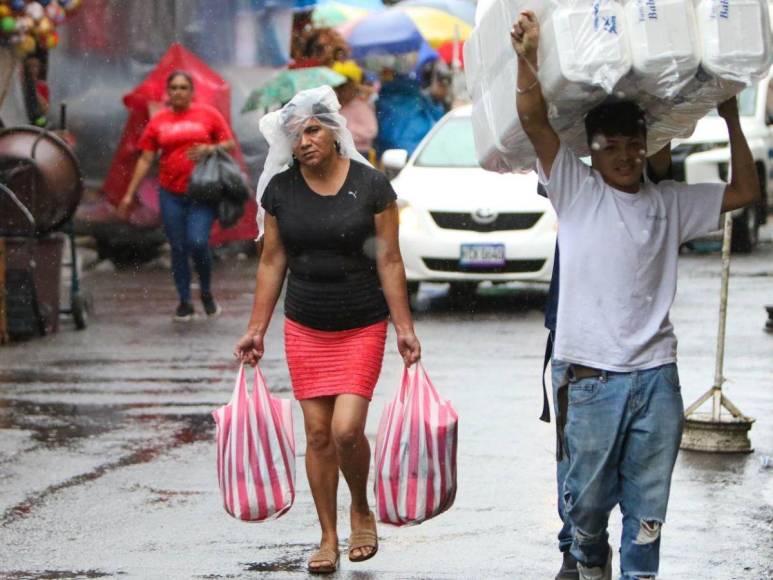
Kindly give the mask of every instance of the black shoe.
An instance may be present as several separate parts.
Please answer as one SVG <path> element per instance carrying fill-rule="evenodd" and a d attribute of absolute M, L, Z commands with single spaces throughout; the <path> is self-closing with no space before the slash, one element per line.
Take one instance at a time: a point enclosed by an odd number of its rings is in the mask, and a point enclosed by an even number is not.
<path fill-rule="evenodd" d="M 190 302 L 180 302 L 176 310 L 174 315 L 173 320 L 177 322 L 184 322 L 192 320 L 194 313 L 194 309 Z"/>
<path fill-rule="evenodd" d="M 218 316 L 222 311 L 222 310 L 218 303 L 214 299 L 211 294 L 203 294 L 201 298 L 203 307 L 205 312 L 208 317 L 212 318 Z"/>
<path fill-rule="evenodd" d="M 561 568 L 555 578 L 555 580 L 578 580 L 579 576 L 576 559 L 571 554 L 568 550 L 563 553 L 563 560 Z"/>

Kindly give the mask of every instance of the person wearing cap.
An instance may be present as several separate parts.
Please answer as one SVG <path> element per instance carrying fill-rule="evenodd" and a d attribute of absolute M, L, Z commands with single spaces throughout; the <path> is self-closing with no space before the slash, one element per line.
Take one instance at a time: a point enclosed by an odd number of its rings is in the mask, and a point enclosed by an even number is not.
<path fill-rule="evenodd" d="M 332 69 L 347 78 L 347 82 L 337 87 L 335 91 L 341 106 L 340 114 L 346 119 L 346 126 L 352 135 L 357 151 L 366 159 L 370 158 L 373 142 L 378 132 L 378 126 L 375 109 L 370 98 L 370 94 L 362 89 L 363 71 L 354 61 L 349 60 L 344 62 L 337 62 L 333 64 Z"/>
<path fill-rule="evenodd" d="M 620 568 L 622 580 L 650 580 L 658 574 L 661 533 L 664 526 L 672 476 L 684 423 L 684 410 L 676 361 L 676 337 L 668 316 L 676 291 L 679 245 L 720 228 L 720 214 L 756 202 L 760 193 L 750 149 L 741 128 L 735 97 L 717 106 L 729 132 L 732 171 L 730 183 L 686 184 L 670 180 L 653 183 L 642 180 L 647 149 L 646 117 L 636 102 L 612 99 L 591 110 L 584 120 L 592 167 L 587 166 L 565 146 L 550 124 L 538 74 L 539 25 L 533 11 L 523 11 L 509 34 L 518 59 L 516 103 L 519 120 L 536 153 L 538 176 L 559 219 L 560 266 L 554 360 L 565 369 L 557 395 L 560 444 L 569 459 L 562 492 L 564 511 L 573 532 L 570 554 L 576 561 L 579 580 L 611 580 L 612 554 L 607 528 L 610 512 L 619 504 L 623 517 L 620 545 Z"/>
<path fill-rule="evenodd" d="M 286 276 L 284 346 L 294 394 L 301 404 L 307 441 L 306 468 L 322 532 L 320 547 L 309 559 L 308 568 L 311 573 L 331 573 L 337 571 L 339 556 L 335 504 L 340 470 L 351 492 L 349 559 L 356 562 L 369 559 L 379 550 L 375 517 L 369 508 L 366 490 L 371 452 L 364 430 L 369 404 L 381 370 L 389 317 L 396 331 L 397 348 L 407 367 L 419 361 L 421 351 L 410 312 L 404 268 L 399 248 L 397 198 L 387 178 L 368 164 L 356 150 L 332 88 L 326 86 L 298 93 L 285 107 L 261 118 L 260 129 L 270 146 L 265 166 L 258 185 L 259 221 L 263 221 L 264 243 L 257 274 L 254 302 L 246 334 L 236 343 L 235 354 L 243 363 L 255 365 L 264 354 L 264 337 Z"/>

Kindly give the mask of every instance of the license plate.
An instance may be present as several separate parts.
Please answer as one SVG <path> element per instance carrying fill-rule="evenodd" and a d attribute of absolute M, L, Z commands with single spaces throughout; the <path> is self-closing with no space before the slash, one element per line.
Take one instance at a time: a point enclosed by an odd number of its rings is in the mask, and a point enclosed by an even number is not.
<path fill-rule="evenodd" d="M 506 262 L 505 255 L 505 244 L 461 244 L 460 267 L 471 268 L 487 268 L 504 266 Z"/>

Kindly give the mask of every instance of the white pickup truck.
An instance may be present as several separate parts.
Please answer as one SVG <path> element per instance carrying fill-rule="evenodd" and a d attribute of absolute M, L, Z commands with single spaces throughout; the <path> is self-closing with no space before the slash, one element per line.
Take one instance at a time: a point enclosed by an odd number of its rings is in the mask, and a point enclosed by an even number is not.
<path fill-rule="evenodd" d="M 739 109 L 742 127 L 750 146 L 763 194 L 759 203 L 736 212 L 732 240 L 732 251 L 749 254 L 757 244 L 759 226 L 767 222 L 769 196 L 773 190 L 773 67 L 767 77 L 756 85 L 745 89 L 739 96 Z M 673 142 L 674 178 L 691 183 L 727 181 L 729 167 L 728 135 L 725 123 L 714 111 L 698 122 L 696 129 L 690 138 Z"/>

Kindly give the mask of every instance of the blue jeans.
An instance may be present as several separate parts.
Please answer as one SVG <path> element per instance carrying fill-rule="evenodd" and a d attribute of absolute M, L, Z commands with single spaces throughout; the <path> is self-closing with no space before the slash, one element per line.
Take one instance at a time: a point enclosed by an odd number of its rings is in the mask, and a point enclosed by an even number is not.
<path fill-rule="evenodd" d="M 658 570 L 661 527 L 665 520 L 672 476 L 683 428 L 683 404 L 676 364 L 668 364 L 653 369 L 624 373 L 606 373 L 602 376 L 570 381 L 568 388 L 568 408 L 565 438 L 570 463 L 564 486 L 565 508 L 575 531 L 571 551 L 578 561 L 589 567 L 604 566 L 608 551 L 608 519 L 611 511 L 619 502 L 623 518 L 623 528 L 620 549 L 620 566 L 623 580 L 656 575 Z"/>
<path fill-rule="evenodd" d="M 564 483 L 569 467 L 569 459 L 566 453 L 563 453 L 557 463 L 556 469 L 558 514 L 562 522 L 562 526 L 558 534 L 559 550 L 563 552 L 570 550 L 573 540 L 573 532 L 570 520 L 566 514 L 564 498 Z M 560 419 L 559 413 L 558 392 L 559 388 L 565 382 L 565 378 L 568 367 L 567 363 L 553 359 L 551 362 L 551 376 L 553 400 L 553 405 L 556 424 Z"/>
<path fill-rule="evenodd" d="M 181 301 L 190 303 L 191 297 L 190 287 L 191 279 L 189 256 L 192 257 L 198 276 L 202 294 L 210 294 L 210 289 L 212 262 L 209 241 L 210 232 L 215 216 L 215 210 L 212 206 L 192 201 L 185 195 L 176 195 L 162 188 L 160 188 L 160 205 L 165 232 L 171 246 L 173 279 Z"/>

